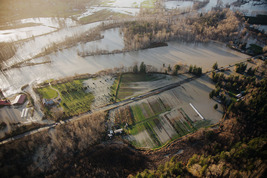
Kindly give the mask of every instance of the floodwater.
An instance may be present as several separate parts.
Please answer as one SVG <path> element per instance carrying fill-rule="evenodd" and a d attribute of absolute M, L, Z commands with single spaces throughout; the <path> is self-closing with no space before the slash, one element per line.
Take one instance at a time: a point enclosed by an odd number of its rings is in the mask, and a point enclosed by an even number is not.
<path fill-rule="evenodd" d="M 235 0 L 224 0 L 220 1 L 216 0 L 209 0 L 209 2 L 206 6 L 199 10 L 199 12 L 207 12 L 211 10 L 212 10 L 212 8 L 217 6 L 224 7 L 227 5 L 230 5 L 230 9 L 234 11 L 239 11 L 243 13 L 248 16 L 255 16 L 259 14 L 263 14 L 266 15 L 267 13 L 267 4 L 261 3 L 265 0 L 261 0 L 262 2 L 258 1 L 251 1 L 247 3 L 243 4 L 239 6 L 233 6 L 232 4 L 237 1 Z"/>
<path fill-rule="evenodd" d="M 33 84 L 42 82 L 48 79 L 56 79 L 77 74 L 90 73 L 92 74 L 105 69 L 110 69 L 123 66 L 128 67 L 132 66 L 137 63 L 146 62 L 144 63 L 155 67 L 160 71 L 164 63 L 165 66 L 178 64 L 195 65 L 203 67 L 203 71 L 210 70 L 214 63 L 218 62 L 219 66 L 227 66 L 234 63 L 245 60 L 248 56 L 232 50 L 228 48 L 223 44 L 213 42 L 207 43 L 185 43 L 177 41 L 169 42 L 167 46 L 118 54 L 89 56 L 83 58 L 78 55 L 79 52 L 90 52 L 94 53 L 100 50 L 105 50 L 110 51 L 123 49 L 124 43 L 118 28 L 102 31 L 103 39 L 83 44 L 79 43 L 75 46 L 68 49 L 64 49 L 46 56 L 30 61 L 39 63 L 45 61 L 51 61 L 51 63 L 37 65 L 10 69 L 0 73 L 0 88 L 7 97 L 20 91 L 20 88 L 26 84 Z M 45 51 L 45 49 L 54 44 L 65 41 L 68 37 L 72 37 L 86 32 L 103 23 L 109 23 L 108 21 L 102 22 L 98 22 L 85 25 L 76 25 L 69 21 L 65 27 L 49 34 L 35 37 L 35 38 L 19 44 L 16 54 L 12 58 L 5 62 L 4 67 L 7 67 L 17 63 L 31 58 Z M 54 28 L 58 28 L 59 21 L 55 22 L 50 19 L 41 18 L 39 19 L 26 19 L 21 21 L 24 23 L 38 23 L 47 26 L 51 25 Z"/>
<path fill-rule="evenodd" d="M 188 8 L 192 8 L 192 7 L 194 3 L 193 1 L 166 1 L 165 4 L 165 8 L 168 9 L 177 9 Z"/>
<path fill-rule="evenodd" d="M 69 18 L 63 19 L 65 18 L 29 18 L 27 19 L 23 19 L 19 21 L 16 21 L 15 24 L 29 24 L 29 23 L 34 26 L 31 26 L 20 28 L 4 30 L 0 30 L 0 42 L 5 42 L 16 41 L 26 39 L 35 36 L 37 36 L 49 33 L 55 31 L 60 28 L 63 27 L 70 27 L 75 26 L 78 24 L 77 23 Z"/>
<path fill-rule="evenodd" d="M 113 28 L 115 29 L 110 29 L 103 32 L 100 34 L 105 37 L 104 38 L 100 40 L 94 41 L 89 42 L 84 45 L 80 45 L 80 47 L 83 49 L 79 49 L 79 50 L 87 52 L 95 52 L 98 50 L 105 50 L 109 51 L 118 50 L 122 50 L 124 47 L 123 35 L 119 33 L 119 28 Z M 73 47 L 76 48 L 78 47 Z"/>
<path fill-rule="evenodd" d="M 16 53 L 15 56 L 10 59 L 6 62 L 6 66 L 9 66 L 15 63 L 31 58 L 40 53 L 45 51 L 45 47 L 46 49 L 54 44 L 61 42 L 65 40 L 69 37 L 73 37 L 73 36 L 81 34 L 88 31 L 101 24 L 103 22 L 96 22 L 90 24 L 72 27 L 67 27 L 50 34 L 36 37 L 35 38 L 24 43 L 18 48 Z"/>
<path fill-rule="evenodd" d="M 123 14 L 131 15 L 133 16 L 139 13 L 140 9 L 139 8 L 125 7 L 105 7 L 97 6 L 93 6 L 89 8 L 84 13 L 77 18 L 79 20 L 84 17 L 85 17 L 95 14 L 97 12 L 104 10 L 108 10 L 112 12 L 115 12 Z"/>
<path fill-rule="evenodd" d="M 39 83 L 45 80 L 53 78 L 58 78 L 75 75 L 76 74 L 89 73 L 93 74 L 101 70 L 124 66 L 128 67 L 143 61 L 147 64 L 157 67 L 160 71 L 164 63 L 166 66 L 179 63 L 180 64 L 195 65 L 203 67 L 203 71 L 210 70 L 213 64 L 217 61 L 219 66 L 227 66 L 234 63 L 245 60 L 248 56 L 244 54 L 234 51 L 228 48 L 223 44 L 212 42 L 205 44 L 200 43 L 196 44 L 192 43 L 169 42 L 167 47 L 163 47 L 143 50 L 130 52 L 123 54 L 104 55 L 90 56 L 83 58 L 77 55 L 77 48 L 72 48 L 63 50 L 48 56 L 52 60 L 51 64 L 44 64 L 11 69 L 0 74 L 0 78 L 1 88 L 7 96 L 20 91 L 21 86 L 26 84 Z M 44 58 L 33 60 L 37 62 L 44 59 Z"/>

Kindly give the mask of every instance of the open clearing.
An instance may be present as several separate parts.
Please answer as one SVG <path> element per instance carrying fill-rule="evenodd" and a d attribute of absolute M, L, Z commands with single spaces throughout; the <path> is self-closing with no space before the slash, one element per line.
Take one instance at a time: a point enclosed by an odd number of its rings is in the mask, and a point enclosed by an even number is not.
<path fill-rule="evenodd" d="M 172 140 L 176 139 L 189 133 L 191 133 L 202 127 L 208 126 L 212 124 L 216 124 L 221 118 L 223 114 L 220 104 L 218 109 L 214 111 L 213 107 L 217 102 L 209 98 L 209 92 L 215 87 L 207 76 L 204 76 L 199 78 L 174 89 L 166 91 L 158 95 L 153 96 L 125 106 L 111 111 L 110 116 L 110 120 L 115 122 L 115 125 L 123 127 L 127 134 L 124 138 L 131 142 L 131 143 L 137 147 L 156 148 L 161 146 Z"/>

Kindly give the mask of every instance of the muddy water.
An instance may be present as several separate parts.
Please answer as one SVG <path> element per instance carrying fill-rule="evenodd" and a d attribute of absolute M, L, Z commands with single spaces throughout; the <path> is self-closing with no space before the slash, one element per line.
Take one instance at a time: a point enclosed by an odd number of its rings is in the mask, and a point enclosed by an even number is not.
<path fill-rule="evenodd" d="M 122 34 L 119 33 L 119 28 L 114 28 L 116 29 L 110 29 L 103 32 L 100 34 L 105 37 L 104 38 L 100 40 L 89 42 L 84 45 L 80 45 L 81 48 L 82 46 L 81 53 L 82 51 L 91 52 L 95 52 L 98 50 L 106 50 L 110 51 L 117 50 L 122 50 L 124 47 L 123 37 Z M 74 49 L 76 48 L 75 46 Z"/>
<path fill-rule="evenodd" d="M 60 28 L 66 27 L 64 28 L 75 26 L 77 25 L 77 23 L 69 18 L 63 19 L 65 18 L 27 18 L 29 19 L 25 19 L 19 20 L 11 24 L 15 25 L 18 24 L 24 24 L 31 23 L 33 26 L 19 28 L 4 30 L 0 30 L 0 42 L 4 42 L 15 41 L 33 37 L 34 36 L 42 35 L 48 33 L 55 31 Z M 9 27 L 11 26 L 6 26 Z"/>
<path fill-rule="evenodd" d="M 67 27 L 53 33 L 46 35 L 37 37 L 32 40 L 26 42 L 19 46 L 19 47 L 14 57 L 7 61 L 7 66 L 14 64 L 14 63 L 22 61 L 30 58 L 40 53 L 45 51 L 45 47 L 46 49 L 54 44 L 64 41 L 66 38 L 81 34 L 101 24 L 101 22 L 96 22 L 90 24 L 72 27 Z"/>
<path fill-rule="evenodd" d="M 51 59 L 52 63 L 26 67 L 11 69 L 0 74 L 0 87 L 7 96 L 20 90 L 21 86 L 35 82 L 39 83 L 45 80 L 53 78 L 57 78 L 85 73 L 95 73 L 101 70 L 106 69 L 123 66 L 131 66 L 136 63 L 140 64 L 143 60 L 147 64 L 155 66 L 160 70 L 164 64 L 167 65 L 173 65 L 179 63 L 190 65 L 191 64 L 195 64 L 203 67 L 203 71 L 209 70 L 216 61 L 219 66 L 226 66 L 246 59 L 248 56 L 229 49 L 223 44 L 214 43 L 202 44 L 183 43 L 175 42 L 171 42 L 165 47 L 130 52 L 123 54 L 105 55 L 91 56 L 83 58 L 77 55 L 77 48 L 73 48 L 60 51 L 47 57 Z M 37 62 L 45 58 L 41 58 L 34 61 Z"/>

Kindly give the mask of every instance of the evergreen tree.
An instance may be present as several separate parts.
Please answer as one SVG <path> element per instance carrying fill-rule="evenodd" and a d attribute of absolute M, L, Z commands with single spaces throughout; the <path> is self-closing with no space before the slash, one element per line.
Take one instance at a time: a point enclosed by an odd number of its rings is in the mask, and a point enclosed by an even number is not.
<path fill-rule="evenodd" d="M 134 65 L 133 69 L 133 73 L 136 73 L 134 74 L 138 73 L 138 68 L 137 64 L 135 65 Z"/>
<path fill-rule="evenodd" d="M 143 61 L 140 65 L 140 73 L 146 73 L 146 66 Z"/>
<path fill-rule="evenodd" d="M 213 66 L 212 68 L 215 70 L 219 69 L 218 68 L 218 66 L 217 61 Z"/>
<path fill-rule="evenodd" d="M 189 68 L 189 73 L 192 73 L 193 71 L 193 66 L 191 64 Z"/>

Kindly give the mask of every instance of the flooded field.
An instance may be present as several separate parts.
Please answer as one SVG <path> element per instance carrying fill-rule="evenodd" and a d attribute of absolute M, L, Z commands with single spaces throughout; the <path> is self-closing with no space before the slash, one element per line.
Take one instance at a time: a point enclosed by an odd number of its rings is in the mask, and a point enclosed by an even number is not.
<path fill-rule="evenodd" d="M 61 49 L 56 52 L 47 55 L 43 57 L 32 59 L 31 63 L 39 64 L 37 65 L 9 69 L 0 73 L 0 89 L 8 96 L 18 92 L 23 85 L 28 84 L 40 83 L 48 79 L 56 79 L 77 74 L 88 73 L 92 74 L 102 70 L 120 67 L 129 67 L 142 62 L 157 68 L 159 72 L 163 70 L 163 65 L 174 65 L 178 63 L 188 65 L 194 65 L 201 66 L 204 72 L 211 69 L 212 65 L 216 62 L 221 66 L 226 66 L 237 62 L 246 60 L 248 56 L 232 50 L 228 48 L 223 44 L 214 42 L 206 43 L 184 43 L 180 41 L 176 41 L 168 42 L 168 46 L 157 48 L 135 51 L 109 55 L 98 55 L 82 57 L 77 54 L 84 52 L 87 53 L 96 53 L 102 50 L 109 51 L 124 49 L 124 42 L 118 28 L 102 31 L 103 39 L 86 43 L 78 43 L 72 47 L 67 49 Z M 3 64 L 3 68 L 7 68 L 13 65 L 32 58 L 37 55 L 44 53 L 47 49 L 57 45 L 59 43 L 64 42 L 67 38 L 76 36 L 87 32 L 103 23 L 104 22 L 97 22 L 84 25 L 80 25 L 68 18 L 63 20 L 63 18 L 31 18 L 21 20 L 20 23 L 34 25 L 33 26 L 15 29 L 10 29 L 10 32 L 0 31 L 1 41 L 17 40 L 26 38 L 30 38 L 27 41 L 17 44 L 17 49 L 15 55 Z M 154 0 L 139 0 L 127 1 L 117 0 L 112 2 L 106 1 L 98 7 L 117 8 L 129 8 L 138 9 L 142 6 L 148 4 L 153 4 Z M 174 8 L 178 5 L 181 7 L 193 3 L 190 1 L 165 1 L 169 8 Z M 215 7 L 217 2 L 211 0 L 205 8 Z M 223 4 L 233 2 L 229 0 Z M 38 29 L 44 27 L 44 31 Z M 37 28 L 32 30 L 26 28 Z M 40 35 L 44 33 L 50 33 L 45 35 Z M 17 34 L 21 32 L 23 35 Z"/>
<path fill-rule="evenodd" d="M 204 72 L 211 69 L 212 65 L 217 61 L 219 66 L 225 66 L 246 60 L 247 55 L 234 51 L 228 48 L 223 44 L 213 42 L 205 44 L 200 43 L 196 44 L 191 43 L 169 42 L 167 47 L 162 47 L 138 51 L 128 52 L 123 54 L 103 55 L 91 56 L 83 58 L 77 55 L 77 48 L 66 49 L 39 59 L 34 60 L 34 62 L 41 62 L 48 58 L 52 63 L 12 69 L 6 71 L 0 74 L 0 78 L 1 88 L 6 95 L 9 95 L 15 93 L 20 90 L 21 86 L 27 84 L 31 84 L 35 82 L 41 82 L 45 80 L 54 78 L 54 79 L 62 77 L 71 76 L 75 74 L 90 73 L 95 73 L 101 70 L 124 66 L 127 67 L 131 66 L 137 63 L 145 62 L 145 64 L 154 66 L 160 71 L 163 65 L 173 65 L 179 63 L 189 65 L 191 64 L 203 67 Z"/>
<path fill-rule="evenodd" d="M 77 25 L 77 23 L 69 18 L 30 18 L 26 19 L 23 19 L 12 23 L 4 27 L 3 26 L 1 30 L 1 25 L 0 28 L 0 42 L 5 42 L 16 41 L 25 39 L 45 34 L 56 31 L 57 30 L 64 27 L 65 28 L 72 27 Z M 19 29 L 20 26 L 24 26 L 20 28 Z"/>
<path fill-rule="evenodd" d="M 213 0 L 209 0 L 209 3 L 205 6 L 203 8 L 199 9 L 199 12 L 207 12 L 211 10 L 215 7 L 224 7 L 229 6 L 231 10 L 235 11 L 239 11 L 243 13 L 248 16 L 255 16 L 259 14 L 265 14 L 266 16 L 267 12 L 266 10 L 267 8 L 267 4 L 262 4 L 262 2 L 258 1 L 250 1 L 247 3 L 242 3 L 238 4 L 236 0 L 225 0 L 221 1 Z M 236 5 L 233 4 L 237 3 L 236 4 Z"/>

